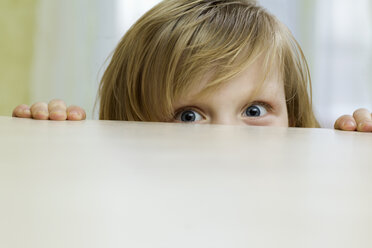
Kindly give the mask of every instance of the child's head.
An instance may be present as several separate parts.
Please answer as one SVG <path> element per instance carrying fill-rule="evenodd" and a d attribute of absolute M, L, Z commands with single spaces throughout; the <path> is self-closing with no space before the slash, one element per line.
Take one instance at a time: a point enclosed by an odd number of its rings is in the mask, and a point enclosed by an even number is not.
<path fill-rule="evenodd" d="M 308 90 L 311 92 L 310 77 L 306 61 L 298 44 L 286 27 L 253 0 L 165 0 L 156 6 L 137 21 L 121 40 L 103 77 L 100 88 L 100 119 L 144 121 L 189 121 L 198 120 L 203 117 L 213 123 L 221 123 L 226 116 L 236 116 L 240 114 L 242 119 L 252 116 L 250 124 L 307 127 L 317 127 L 318 123 L 314 117 Z M 263 116 L 267 110 L 272 116 L 257 122 L 259 116 Z M 223 116 L 218 111 L 224 111 L 227 115 Z"/>

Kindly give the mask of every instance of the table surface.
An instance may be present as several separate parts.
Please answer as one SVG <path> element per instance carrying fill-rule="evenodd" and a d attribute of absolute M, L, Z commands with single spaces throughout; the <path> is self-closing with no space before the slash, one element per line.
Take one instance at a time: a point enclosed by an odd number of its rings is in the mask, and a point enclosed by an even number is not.
<path fill-rule="evenodd" d="M 372 134 L 336 131 L 328 129 L 313 129 L 172 124 L 100 121 L 64 122 L 42 121 L 0 117 L 0 247 L 8 248 L 111 247 L 151 248 L 198 247 L 338 247 L 372 248 Z"/>

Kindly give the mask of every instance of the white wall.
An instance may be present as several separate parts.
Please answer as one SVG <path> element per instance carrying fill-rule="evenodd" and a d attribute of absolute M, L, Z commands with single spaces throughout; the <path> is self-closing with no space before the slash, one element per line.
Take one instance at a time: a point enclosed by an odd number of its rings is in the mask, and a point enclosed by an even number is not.
<path fill-rule="evenodd" d="M 98 83 L 102 73 L 101 69 L 106 58 L 116 45 L 118 39 L 115 35 L 116 29 L 116 22 L 114 13 L 116 8 L 116 0 L 110 0 L 103 1 L 97 0 L 67 0 L 61 1 L 39 0 L 38 10 L 37 30 L 32 74 L 31 95 L 31 102 L 42 101 L 48 101 L 54 98 L 60 98 L 66 101 L 67 104 L 73 104 L 81 106 L 87 111 L 88 118 L 92 118 L 93 114 L 92 112 L 98 87 Z"/>
<path fill-rule="evenodd" d="M 338 116 L 345 113 L 352 114 L 352 111 L 360 107 L 365 107 L 372 110 L 372 42 L 372 13 L 371 2 L 368 0 L 330 0 L 324 1 L 318 0 L 316 3 L 316 9 L 314 22 L 315 28 L 314 51 L 313 58 L 314 64 L 312 64 L 313 71 L 315 108 L 318 114 L 325 125 L 329 124 Z"/>

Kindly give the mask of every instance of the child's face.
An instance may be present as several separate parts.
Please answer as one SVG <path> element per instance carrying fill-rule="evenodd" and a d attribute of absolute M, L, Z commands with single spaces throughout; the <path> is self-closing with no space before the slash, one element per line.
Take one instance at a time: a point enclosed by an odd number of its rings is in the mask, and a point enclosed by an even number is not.
<path fill-rule="evenodd" d="M 225 84 L 221 87 L 210 93 L 199 96 L 198 95 L 203 89 L 205 83 L 201 83 L 201 87 L 194 88 L 186 95 L 180 98 L 175 104 L 174 110 L 175 116 L 175 122 L 205 124 L 247 125 L 266 126 L 277 126 L 288 127 L 288 118 L 283 81 L 277 68 L 273 70 L 262 85 L 261 61 L 257 61 L 237 76 Z M 255 91 L 261 84 L 261 90 Z"/>

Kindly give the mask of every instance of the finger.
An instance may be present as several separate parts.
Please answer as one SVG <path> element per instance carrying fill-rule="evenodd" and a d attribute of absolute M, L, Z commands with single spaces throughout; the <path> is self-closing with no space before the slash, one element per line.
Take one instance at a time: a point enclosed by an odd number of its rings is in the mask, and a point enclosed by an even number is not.
<path fill-rule="evenodd" d="M 32 118 L 39 120 L 48 120 L 49 118 L 48 106 L 47 103 L 43 102 L 39 102 L 34 104 L 33 104 L 30 109 L 31 110 Z"/>
<path fill-rule="evenodd" d="M 51 100 L 48 105 L 49 117 L 50 120 L 66 120 L 67 118 L 67 111 L 66 113 L 67 108 L 65 103 L 63 100 L 55 99 L 53 100 Z"/>
<path fill-rule="evenodd" d="M 24 104 L 20 105 L 18 105 L 13 111 L 12 116 L 14 117 L 27 118 L 31 118 L 32 115 L 31 114 L 30 107 L 28 105 Z"/>
<path fill-rule="evenodd" d="M 355 120 L 356 120 L 357 126 L 357 130 L 361 132 L 372 132 L 372 117 L 370 111 L 366 109 L 362 108 L 357 110 L 356 110 L 353 115 Z"/>
<path fill-rule="evenodd" d="M 347 131 L 355 131 L 357 127 L 357 125 L 355 119 L 354 120 L 353 116 L 348 115 L 344 115 L 340 117 L 336 120 L 334 127 L 336 129 Z"/>
<path fill-rule="evenodd" d="M 86 114 L 84 110 L 81 107 L 77 106 L 69 106 L 67 110 L 67 119 L 70 120 L 85 120 L 86 118 Z"/>

